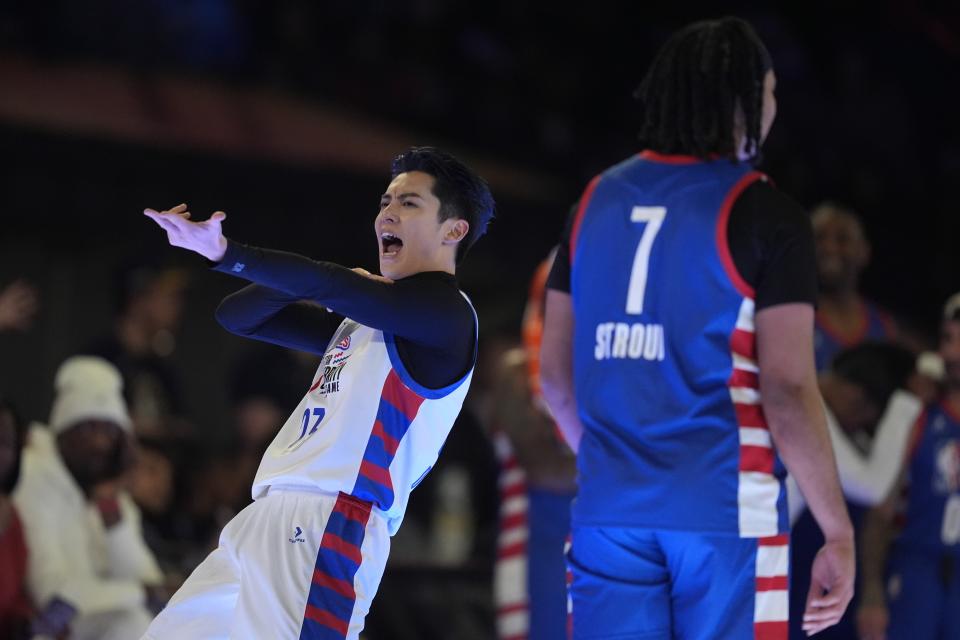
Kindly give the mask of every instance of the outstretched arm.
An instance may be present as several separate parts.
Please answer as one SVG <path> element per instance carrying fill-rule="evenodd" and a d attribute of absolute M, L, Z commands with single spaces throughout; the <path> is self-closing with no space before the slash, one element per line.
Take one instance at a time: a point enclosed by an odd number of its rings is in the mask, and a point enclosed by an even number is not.
<path fill-rule="evenodd" d="M 474 326 L 473 315 L 467 302 L 450 286 L 437 280 L 423 281 L 415 276 L 395 283 L 328 262 L 314 261 L 298 254 L 254 248 L 228 241 L 223 235 L 221 225 L 226 216 L 223 212 L 215 212 L 208 221 L 193 222 L 184 204 L 163 213 L 148 208 L 145 213 L 167 232 L 169 244 L 193 251 L 217 263 L 216 270 L 243 278 L 287 296 L 289 301 L 311 301 L 358 322 L 427 347 L 458 352 L 463 351 L 465 340 L 472 343 L 472 332 L 464 333 L 462 326 Z"/>

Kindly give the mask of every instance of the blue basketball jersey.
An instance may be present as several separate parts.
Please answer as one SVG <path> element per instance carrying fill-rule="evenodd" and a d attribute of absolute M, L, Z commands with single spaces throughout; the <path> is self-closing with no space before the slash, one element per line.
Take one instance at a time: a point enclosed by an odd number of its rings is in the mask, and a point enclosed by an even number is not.
<path fill-rule="evenodd" d="M 772 536 L 788 531 L 784 470 L 774 448 L 760 402 L 756 354 L 753 289 L 737 274 L 726 240 L 726 224 L 734 201 L 750 183 L 766 178 L 746 165 L 723 160 L 708 161 L 645 152 L 613 167 L 593 180 L 584 195 L 571 234 L 571 290 L 574 312 L 574 376 L 579 413 L 585 428 L 578 455 L 579 489 L 572 515 L 575 525 L 637 527 L 734 534 L 746 537 Z"/>
<path fill-rule="evenodd" d="M 919 424 L 920 432 L 909 470 L 909 486 L 905 522 L 896 544 L 918 551 L 928 551 L 935 554 L 951 554 L 960 557 L 960 416 L 953 414 L 943 403 L 929 406 Z"/>
<path fill-rule="evenodd" d="M 836 354 L 847 348 L 853 347 L 867 340 L 888 340 L 892 338 L 894 333 L 890 319 L 873 304 L 864 302 L 862 306 L 862 316 L 863 322 L 861 330 L 858 335 L 852 338 L 842 338 L 821 314 L 817 313 L 814 331 L 814 338 L 815 360 L 817 371 L 827 370 Z"/>

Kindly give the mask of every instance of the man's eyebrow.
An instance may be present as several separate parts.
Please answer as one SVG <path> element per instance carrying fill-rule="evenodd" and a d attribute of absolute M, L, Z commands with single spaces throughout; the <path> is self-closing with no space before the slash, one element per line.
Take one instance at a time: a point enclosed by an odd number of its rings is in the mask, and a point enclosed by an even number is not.
<path fill-rule="evenodd" d="M 397 195 L 397 198 L 417 197 L 423 199 L 422 195 L 416 192 L 406 192 Z M 388 199 L 392 199 L 392 195 L 389 193 L 385 193 L 381 195 L 381 200 Z"/>

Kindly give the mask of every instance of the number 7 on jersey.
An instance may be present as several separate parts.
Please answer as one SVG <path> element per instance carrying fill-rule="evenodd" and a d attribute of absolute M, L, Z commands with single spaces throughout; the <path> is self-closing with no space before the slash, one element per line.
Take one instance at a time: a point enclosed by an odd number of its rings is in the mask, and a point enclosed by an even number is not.
<path fill-rule="evenodd" d="M 631 213 L 631 222 L 646 224 L 636 251 L 630 277 L 626 306 L 626 313 L 636 315 L 642 314 L 643 310 L 649 263 L 653 243 L 663 223 L 666 213 L 666 208 L 662 206 L 635 206 Z"/>

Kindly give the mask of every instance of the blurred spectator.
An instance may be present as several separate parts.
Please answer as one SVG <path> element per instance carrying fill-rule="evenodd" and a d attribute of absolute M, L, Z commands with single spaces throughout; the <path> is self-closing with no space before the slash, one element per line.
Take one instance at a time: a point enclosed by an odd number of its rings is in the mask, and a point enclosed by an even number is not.
<path fill-rule="evenodd" d="M 182 418 L 182 404 L 178 379 L 168 361 L 176 346 L 175 332 L 181 319 L 187 276 L 182 270 L 141 265 L 135 268 L 122 270 L 119 285 L 119 314 L 111 334 L 95 342 L 86 352 L 107 359 L 117 367 L 123 376 L 125 393 L 135 432 L 138 436 L 163 439 L 173 437 L 182 438 L 191 436 L 189 426 Z"/>
<path fill-rule="evenodd" d="M 147 604 L 161 595 L 156 587 L 164 578 L 141 536 L 139 511 L 121 484 L 134 459 L 131 423 L 122 395 L 122 381 L 115 367 L 98 358 L 76 356 L 63 363 L 57 373 L 49 428 L 36 424 L 31 427 L 23 458 L 22 476 L 14 494 L 31 552 L 27 581 L 33 601 L 52 610 L 51 617 L 40 621 L 40 629 L 53 636 L 69 625 L 72 639 L 123 640 L 140 637 L 152 619 Z"/>
<path fill-rule="evenodd" d="M 829 201 L 816 207 L 812 213 L 820 291 L 817 305 L 814 344 L 817 371 L 822 371 L 828 368 L 833 357 L 842 349 L 852 347 L 866 340 L 892 340 L 898 331 L 891 318 L 859 294 L 860 277 L 870 260 L 871 248 L 859 217 L 851 210 Z"/>
<path fill-rule="evenodd" d="M 499 638 L 551 639 L 564 637 L 567 617 L 564 544 L 570 530 L 570 504 L 576 489 L 576 468 L 574 455 L 561 439 L 540 392 L 539 367 L 546 279 L 553 261 L 553 254 L 540 264 L 533 277 L 523 320 L 524 348 L 510 351 L 502 356 L 497 383 L 493 390 L 491 424 L 501 466 L 499 483 L 501 494 L 499 543 L 494 581 L 494 593 Z"/>
<path fill-rule="evenodd" d="M 833 360 L 830 370 L 820 375 L 819 385 L 825 404 L 828 427 L 837 461 L 839 476 L 855 530 L 859 530 L 864 510 L 881 502 L 895 483 L 911 429 L 922 407 L 920 400 L 905 390 L 916 375 L 914 355 L 899 347 L 877 342 L 867 342 L 841 352 Z M 823 537 L 812 516 L 805 508 L 805 503 L 793 477 L 788 477 L 787 487 L 791 519 L 794 523 L 791 535 L 791 566 L 808 566 L 823 543 Z M 790 636 L 797 639 L 807 637 L 801 627 L 809 586 L 809 575 L 794 571 L 790 581 Z M 854 620 L 859 593 L 855 593 L 853 602 L 839 623 L 818 633 L 818 637 L 840 639 L 855 637 Z"/>
<path fill-rule="evenodd" d="M 263 454 L 288 416 L 288 407 L 296 405 L 302 393 L 309 387 L 319 362 L 317 356 L 289 350 L 258 346 L 234 363 L 228 376 L 232 426 L 230 443 L 205 456 L 204 464 L 192 473 L 191 490 L 187 507 L 196 526 L 197 539 L 206 547 L 215 546 L 221 529 L 231 518 L 252 502 L 251 488 Z"/>
<path fill-rule="evenodd" d="M 17 280 L 0 290 L 0 331 L 11 330 L 23 331 L 29 328 L 39 305 L 38 294 L 34 288 L 22 280 Z"/>
<path fill-rule="evenodd" d="M 0 568 L 0 638 L 17 639 L 26 637 L 32 612 L 32 608 L 26 590 L 28 551 L 21 521 L 10 497 L 20 475 L 21 453 L 25 436 L 25 430 L 13 406 L 0 397 Z"/>
<path fill-rule="evenodd" d="M 900 484 L 882 505 L 868 514 L 861 541 L 863 595 L 856 619 L 861 639 L 906 638 L 917 640 L 937 640 L 956 637 L 960 628 L 960 293 L 947 300 L 944 310 L 939 351 L 944 363 L 944 392 L 938 400 L 928 405 L 916 424 L 909 460 Z"/>

